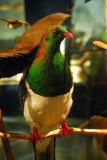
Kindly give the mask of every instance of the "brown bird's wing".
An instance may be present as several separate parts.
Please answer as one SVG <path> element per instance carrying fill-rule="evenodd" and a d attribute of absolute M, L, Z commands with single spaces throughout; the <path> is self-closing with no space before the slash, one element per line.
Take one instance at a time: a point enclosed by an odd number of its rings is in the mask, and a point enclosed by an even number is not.
<path fill-rule="evenodd" d="M 38 21 L 31 27 L 21 36 L 17 42 L 14 47 L 16 49 L 22 48 L 22 46 L 37 46 L 40 42 L 42 36 L 47 29 L 48 28 L 53 25 L 59 25 L 67 18 L 71 16 L 69 14 L 59 13 L 54 13 L 56 14 L 52 14 L 47 16 L 43 18 Z M 21 43 L 21 47 L 20 45 Z"/>
<path fill-rule="evenodd" d="M 47 29 L 48 28 L 53 25 L 59 25 L 67 18 L 71 16 L 68 14 L 60 13 L 56 13 L 47 16 L 43 18 L 38 21 L 27 30 L 24 33 L 19 39 L 13 47 L 13 48 L 6 51 L 2 53 L 0 53 L 0 78 L 13 76 L 14 75 L 18 73 L 23 72 L 23 71 L 26 67 L 30 65 L 34 57 L 36 52 L 42 36 Z"/>

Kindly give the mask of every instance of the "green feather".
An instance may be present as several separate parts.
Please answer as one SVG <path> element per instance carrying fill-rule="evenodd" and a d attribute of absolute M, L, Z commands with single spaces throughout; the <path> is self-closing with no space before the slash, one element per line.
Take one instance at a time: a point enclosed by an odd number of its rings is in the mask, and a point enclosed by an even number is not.
<path fill-rule="evenodd" d="M 70 91 L 70 89 L 72 86 L 72 78 L 71 73 L 69 67 L 66 62 L 60 51 L 60 44 L 62 40 L 65 37 L 59 32 L 62 32 L 62 29 L 65 33 L 67 31 L 61 27 L 58 26 L 57 31 L 58 29 L 58 33 L 52 33 L 52 31 L 50 29 L 48 32 L 45 37 L 45 38 L 42 39 L 40 47 L 38 51 L 39 54 L 38 55 L 35 60 L 31 66 L 29 70 L 28 78 L 27 80 L 29 84 L 31 89 L 36 93 L 43 96 L 48 97 L 50 97 L 58 95 L 62 95 Z M 43 54 L 41 54 L 41 49 Z M 59 29 L 60 27 L 60 31 Z"/>

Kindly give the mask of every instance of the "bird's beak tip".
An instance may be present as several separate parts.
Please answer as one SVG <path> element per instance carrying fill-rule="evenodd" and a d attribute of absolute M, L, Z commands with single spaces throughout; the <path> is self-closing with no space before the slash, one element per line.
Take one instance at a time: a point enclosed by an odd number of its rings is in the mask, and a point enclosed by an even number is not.
<path fill-rule="evenodd" d="M 71 33 L 67 32 L 66 33 L 65 31 L 64 36 L 68 37 L 73 38 L 73 35 Z"/>

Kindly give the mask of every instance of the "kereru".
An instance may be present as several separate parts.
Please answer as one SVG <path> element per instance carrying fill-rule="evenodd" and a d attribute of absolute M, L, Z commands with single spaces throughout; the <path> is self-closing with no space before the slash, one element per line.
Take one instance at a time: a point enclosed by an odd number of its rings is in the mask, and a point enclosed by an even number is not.
<path fill-rule="evenodd" d="M 71 72 L 69 67 L 65 60 L 60 51 L 60 44 L 62 40 L 66 37 L 68 37 L 73 38 L 72 34 L 68 32 L 65 28 L 64 28 L 60 26 L 56 25 L 51 27 L 46 31 L 42 37 L 39 47 L 35 56 L 32 64 L 25 70 L 24 75 L 19 85 L 19 95 L 21 102 L 24 107 L 24 115 L 26 120 L 30 126 L 32 133 L 30 140 L 32 142 L 35 138 L 36 144 L 36 160 L 53 160 L 54 158 L 54 138 L 48 138 L 44 140 L 40 137 L 41 132 L 46 132 L 59 128 L 61 128 L 59 135 L 60 135 L 64 132 L 65 135 L 69 134 L 69 130 L 67 124 L 66 126 L 65 120 L 69 112 L 72 105 L 72 100 L 73 84 Z"/>
<path fill-rule="evenodd" d="M 24 108 L 24 115 L 32 130 L 32 135 L 30 141 L 33 141 L 35 138 L 36 144 L 36 151 L 35 155 L 37 160 L 54 160 L 55 156 L 54 155 L 54 138 L 49 138 L 44 140 L 40 139 L 42 138 L 38 135 L 43 132 L 52 130 L 61 127 L 61 131 L 60 131 L 59 135 L 62 135 L 63 131 L 66 136 L 69 132 L 68 127 L 65 122 L 65 120 L 69 112 L 72 105 L 72 101 L 73 83 L 71 73 L 69 67 L 62 56 L 59 48 L 60 44 L 64 37 L 68 37 L 73 38 L 72 34 L 71 34 L 65 29 L 58 25 L 65 19 L 70 16 L 68 14 L 56 13 L 43 18 L 37 22 L 24 33 L 19 39 L 13 47 L 13 48 L 6 51 L 0 54 L 0 78 L 5 77 L 9 77 L 17 73 L 23 72 L 23 76 L 20 82 L 19 87 L 19 96 L 21 104 Z M 42 140 L 43 142 L 38 142 L 38 140 Z M 47 28 L 53 25 L 55 25 L 48 29 Z M 43 35 L 46 29 L 46 33 Z M 41 38 L 41 43 L 39 42 Z"/>
<path fill-rule="evenodd" d="M 30 27 L 30 28 L 26 30 L 22 36 L 18 39 L 16 43 L 12 48 L 7 50 L 3 52 L 0 52 L 0 78 L 9 77 L 10 77 L 18 73 L 24 72 L 22 71 L 31 64 L 34 57 L 42 36 L 48 27 L 52 26 L 53 25 L 59 25 L 67 18 L 71 16 L 69 14 L 59 13 L 55 13 L 50 15 L 49 15 L 39 20 Z"/>

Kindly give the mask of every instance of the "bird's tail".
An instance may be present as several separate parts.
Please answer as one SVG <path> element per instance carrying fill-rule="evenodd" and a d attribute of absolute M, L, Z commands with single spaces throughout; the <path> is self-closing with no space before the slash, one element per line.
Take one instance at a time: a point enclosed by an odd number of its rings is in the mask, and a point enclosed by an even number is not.
<path fill-rule="evenodd" d="M 55 160 L 55 138 L 52 138 L 45 152 L 43 152 L 36 150 L 35 144 L 34 143 L 35 153 L 35 160 Z"/>

